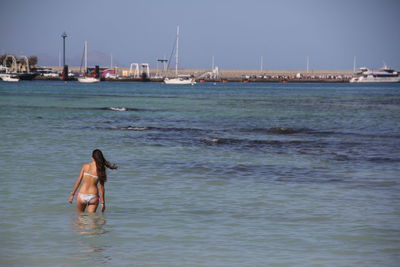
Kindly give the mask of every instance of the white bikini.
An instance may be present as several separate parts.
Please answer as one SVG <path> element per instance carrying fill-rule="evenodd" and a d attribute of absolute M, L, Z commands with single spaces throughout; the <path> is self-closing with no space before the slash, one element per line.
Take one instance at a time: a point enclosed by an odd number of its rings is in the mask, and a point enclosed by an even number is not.
<path fill-rule="evenodd" d="M 95 200 L 100 200 L 99 196 L 96 194 L 85 194 L 79 193 L 79 197 L 86 205 L 91 204 L 93 204 L 97 201 Z M 89 176 L 98 179 L 98 176 L 88 173 L 84 172 L 83 175 L 85 176 Z"/>
<path fill-rule="evenodd" d="M 98 179 L 98 176 L 85 172 L 83 173 L 84 177 L 86 174 L 86 176 L 90 176 L 94 178 Z"/>

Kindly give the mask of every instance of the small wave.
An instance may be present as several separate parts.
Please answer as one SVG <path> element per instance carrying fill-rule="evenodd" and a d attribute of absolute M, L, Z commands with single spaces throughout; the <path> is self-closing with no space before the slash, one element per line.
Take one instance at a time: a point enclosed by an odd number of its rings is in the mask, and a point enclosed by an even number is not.
<path fill-rule="evenodd" d="M 99 110 L 118 111 L 159 111 L 157 110 L 151 110 L 135 108 L 125 107 L 68 107 L 48 106 L 21 106 L 18 105 L 14 106 L 7 106 L 11 108 L 31 109 L 38 110 L 43 109 L 52 110 L 50 109 L 59 110 L 72 110 L 70 111 L 77 110 L 88 110 L 86 111 L 95 110 Z"/>
<path fill-rule="evenodd" d="M 134 108 L 122 107 L 103 107 L 105 108 L 99 108 L 102 110 L 119 111 L 141 111 L 141 109 Z"/>
<path fill-rule="evenodd" d="M 309 141 L 299 141 L 295 140 L 287 141 L 267 140 L 259 140 L 243 139 L 223 138 L 214 138 L 210 139 L 202 139 L 203 143 L 213 145 L 233 145 L 237 144 L 242 145 L 256 146 L 261 145 L 287 145 L 294 144 L 294 145 L 298 144 L 309 143 Z"/>
<path fill-rule="evenodd" d="M 154 129 L 159 131 L 166 132 L 190 132 L 192 133 L 203 132 L 206 130 L 195 128 L 186 128 L 168 127 L 154 127 Z"/>
<path fill-rule="evenodd" d="M 338 178 L 332 178 L 328 180 L 327 181 L 327 182 L 332 183 L 343 183 L 345 180 Z"/>
<path fill-rule="evenodd" d="M 150 127 L 143 127 L 131 126 L 128 126 L 124 127 L 112 127 L 108 129 L 113 130 L 130 131 L 145 131 L 150 129 Z"/>
<path fill-rule="evenodd" d="M 256 132 L 274 134 L 287 134 L 308 133 L 316 133 L 316 131 L 306 128 L 299 128 L 281 127 L 274 127 L 270 128 L 257 128 L 243 129 L 240 131 L 251 132 Z"/>
<path fill-rule="evenodd" d="M 128 109 L 124 107 L 119 108 L 117 107 L 110 107 L 109 110 L 116 111 L 127 111 Z"/>
<path fill-rule="evenodd" d="M 203 139 L 202 141 L 207 144 L 236 144 L 242 142 L 239 140 L 234 139 L 220 138 L 213 138 L 211 139 Z"/>
<path fill-rule="evenodd" d="M 388 133 L 389 134 L 375 133 L 349 132 L 342 131 L 320 130 L 316 130 L 308 128 L 301 128 L 279 127 L 274 127 L 270 128 L 251 128 L 239 129 L 238 131 L 244 132 L 257 133 L 261 133 L 281 135 L 302 134 L 307 134 L 321 136 L 328 136 L 332 135 L 341 136 L 351 136 L 371 138 L 400 138 L 400 135 Z"/>
<path fill-rule="evenodd" d="M 372 158 L 367 158 L 368 161 L 375 162 L 380 162 L 384 163 L 385 162 L 389 163 L 394 162 L 400 162 L 400 158 L 395 158 L 379 157 L 370 157 Z"/>
<path fill-rule="evenodd" d="M 301 128 L 297 129 L 295 128 L 277 127 L 273 127 L 268 130 L 268 132 L 275 134 L 288 134 L 305 133 L 309 132 L 312 130 L 305 128 Z"/>
<path fill-rule="evenodd" d="M 353 159 L 351 158 L 347 155 L 335 155 L 334 159 L 337 161 L 349 161 Z"/>
<path fill-rule="evenodd" d="M 142 126 L 144 127 L 137 126 L 133 126 L 129 125 L 131 126 L 117 127 L 112 127 L 108 129 L 115 130 L 128 130 L 141 131 L 150 130 L 164 132 L 200 132 L 205 131 L 201 129 L 191 128 L 185 128 L 165 127 Z"/>

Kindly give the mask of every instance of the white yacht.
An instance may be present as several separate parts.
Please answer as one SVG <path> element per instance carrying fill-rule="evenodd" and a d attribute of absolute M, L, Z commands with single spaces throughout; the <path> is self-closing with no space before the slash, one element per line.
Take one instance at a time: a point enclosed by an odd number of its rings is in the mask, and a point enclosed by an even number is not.
<path fill-rule="evenodd" d="M 382 83 L 387 82 L 391 83 L 400 82 L 400 74 L 396 71 L 386 66 L 383 67 L 383 68 L 376 71 L 369 70 L 369 69 L 365 67 L 361 68 L 360 69 L 350 81 L 352 83 L 377 83 L 375 82 Z"/>
<path fill-rule="evenodd" d="M 85 76 L 83 77 L 79 77 L 78 80 L 79 82 L 84 83 L 95 83 L 100 81 L 100 79 L 93 77 Z"/>
<path fill-rule="evenodd" d="M 183 85 L 192 85 L 196 84 L 196 82 L 194 78 L 188 75 L 178 75 L 178 69 L 179 55 L 178 51 L 179 47 L 179 26 L 177 26 L 176 44 L 175 53 L 175 77 L 173 78 L 168 78 L 168 77 L 164 79 L 164 83 L 166 84 Z"/>
<path fill-rule="evenodd" d="M 165 84 L 177 84 L 188 85 L 188 84 L 192 85 L 196 84 L 196 81 L 189 75 L 179 75 L 175 78 L 165 78 L 164 81 Z"/>
<path fill-rule="evenodd" d="M 78 78 L 78 81 L 82 83 L 95 83 L 100 81 L 100 79 L 95 77 L 87 76 L 87 41 L 85 41 L 84 44 L 84 71 L 83 76 Z"/>
<path fill-rule="evenodd" d="M 19 77 L 10 75 L 2 75 L 1 78 L 3 81 L 10 82 L 16 82 L 20 81 Z"/>

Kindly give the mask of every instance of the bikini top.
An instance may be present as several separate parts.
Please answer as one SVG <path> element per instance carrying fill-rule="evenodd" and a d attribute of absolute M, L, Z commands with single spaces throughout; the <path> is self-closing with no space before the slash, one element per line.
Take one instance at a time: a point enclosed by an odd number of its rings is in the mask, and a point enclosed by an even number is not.
<path fill-rule="evenodd" d="M 98 176 L 85 172 L 83 173 L 85 177 L 86 174 L 86 176 L 90 176 L 94 178 L 98 179 Z"/>

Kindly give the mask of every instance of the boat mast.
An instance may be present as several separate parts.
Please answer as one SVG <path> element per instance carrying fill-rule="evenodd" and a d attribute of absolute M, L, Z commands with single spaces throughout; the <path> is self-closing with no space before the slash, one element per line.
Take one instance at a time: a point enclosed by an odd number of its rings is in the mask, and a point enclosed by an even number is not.
<path fill-rule="evenodd" d="M 87 41 L 85 41 L 84 44 L 84 55 L 85 53 L 84 58 L 84 62 L 85 66 L 84 64 L 85 76 L 87 73 Z"/>
<path fill-rule="evenodd" d="M 176 56 L 175 54 L 176 58 L 175 66 L 176 72 L 176 76 L 178 76 L 178 62 L 179 58 L 178 54 L 179 44 L 179 24 L 177 27 L 176 45 Z"/>
<path fill-rule="evenodd" d="M 110 57 L 110 69 L 114 68 L 113 67 L 113 56 L 111 52 Z"/>

